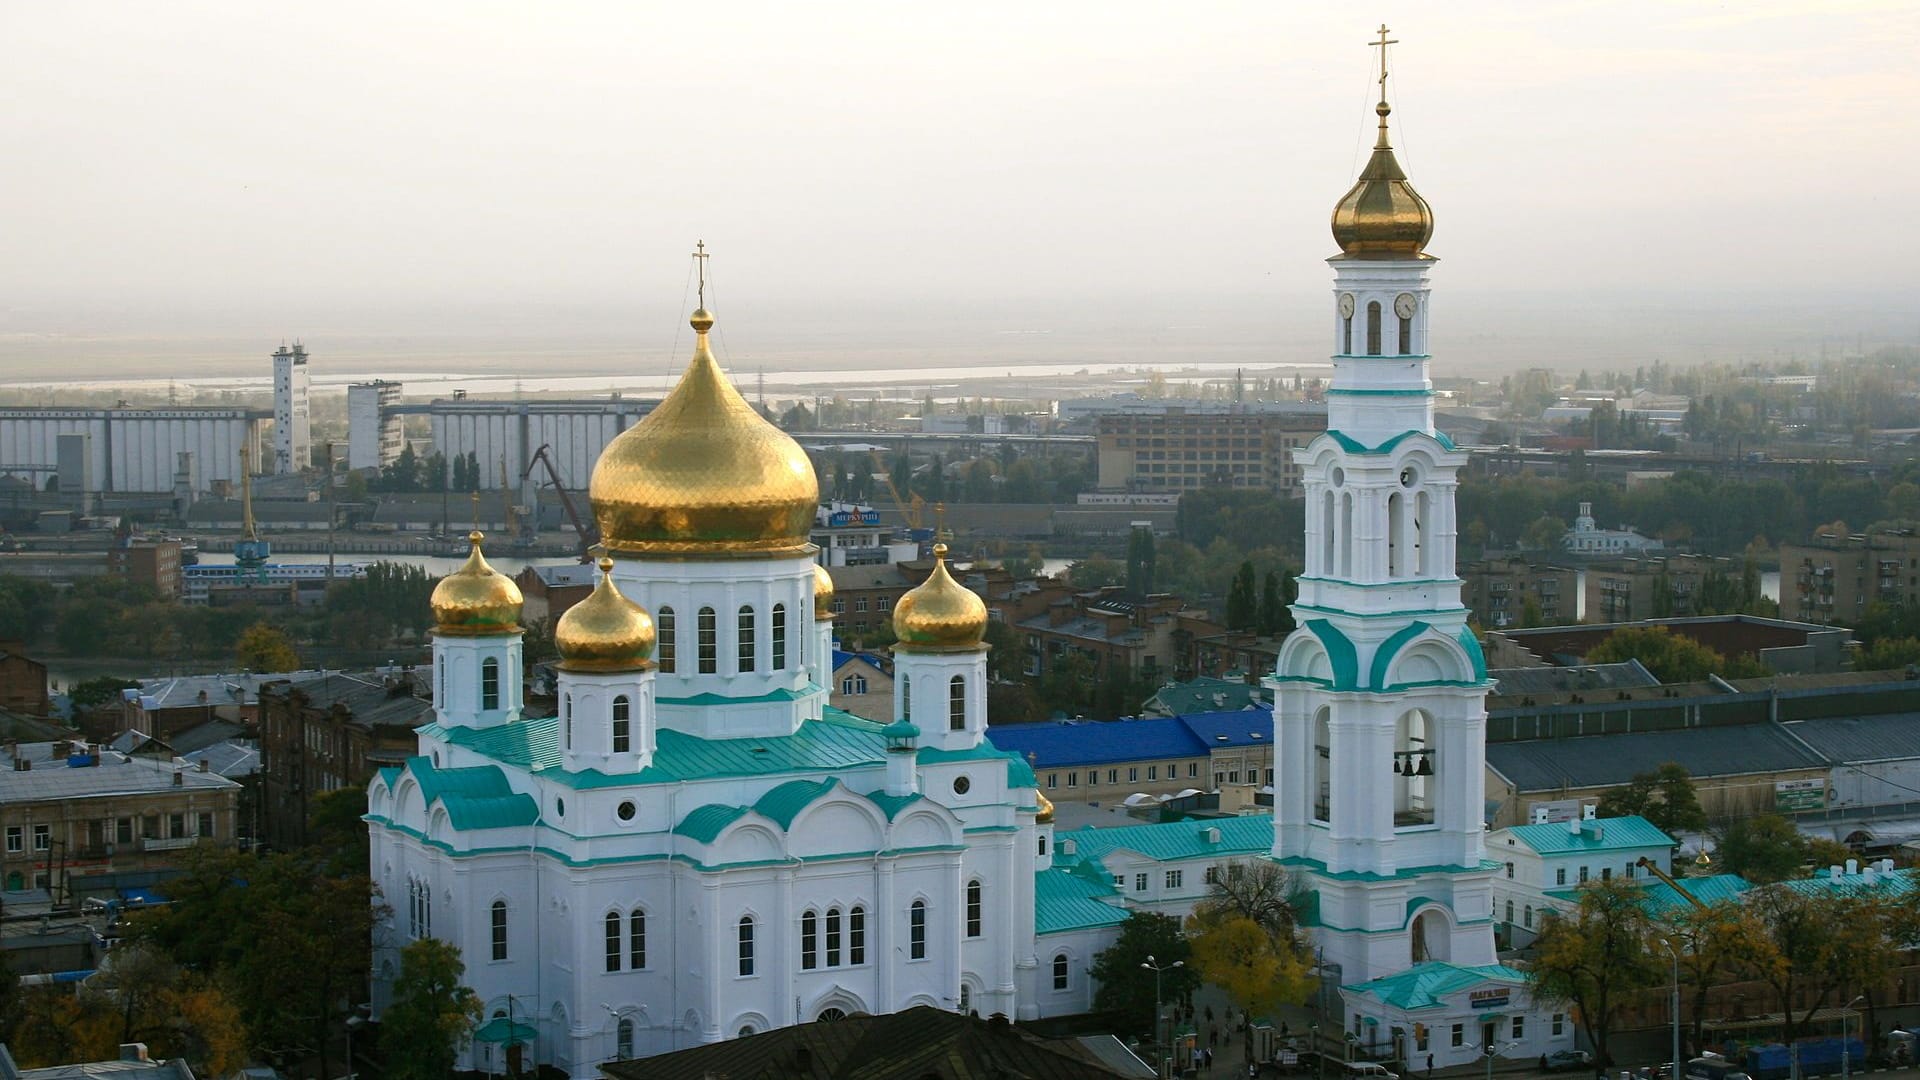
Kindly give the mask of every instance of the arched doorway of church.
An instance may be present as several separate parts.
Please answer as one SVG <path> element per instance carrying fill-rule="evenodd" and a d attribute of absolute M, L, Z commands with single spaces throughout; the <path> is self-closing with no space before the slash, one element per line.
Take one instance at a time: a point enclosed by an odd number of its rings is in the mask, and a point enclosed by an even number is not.
<path fill-rule="evenodd" d="M 1446 961 L 1450 959 L 1451 948 L 1451 927 L 1445 914 L 1438 909 L 1430 908 L 1418 914 L 1411 925 L 1411 963 L 1417 964 L 1429 961 Z"/>

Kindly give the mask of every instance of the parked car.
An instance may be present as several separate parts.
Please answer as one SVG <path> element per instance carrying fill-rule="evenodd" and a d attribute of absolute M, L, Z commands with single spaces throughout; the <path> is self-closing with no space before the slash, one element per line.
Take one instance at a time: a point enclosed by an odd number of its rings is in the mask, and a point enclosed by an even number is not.
<path fill-rule="evenodd" d="M 1540 1068 L 1545 1071 L 1557 1071 L 1589 1068 L 1592 1062 L 1592 1055 L 1584 1050 L 1559 1050 L 1543 1055 L 1540 1060 Z"/>

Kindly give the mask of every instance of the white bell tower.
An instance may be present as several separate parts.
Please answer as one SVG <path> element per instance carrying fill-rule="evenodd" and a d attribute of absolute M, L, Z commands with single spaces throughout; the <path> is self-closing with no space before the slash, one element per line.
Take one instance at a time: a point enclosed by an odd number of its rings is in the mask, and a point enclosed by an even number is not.
<path fill-rule="evenodd" d="M 1389 146 L 1385 89 L 1387 37 L 1382 27 L 1378 140 L 1361 178 L 1334 209 L 1333 365 L 1326 433 L 1293 453 L 1303 469 L 1307 503 L 1305 568 L 1294 612 L 1298 629 L 1283 645 L 1274 677 L 1278 775 L 1273 854 L 1309 879 L 1320 900 L 1321 945 L 1344 983 L 1368 980 L 1430 959 L 1475 965 L 1495 963 L 1489 870 L 1483 862 L 1484 659 L 1469 629 L 1455 566 L 1455 490 L 1466 456 L 1434 430 L 1428 349 L 1432 211 L 1407 181 Z"/>

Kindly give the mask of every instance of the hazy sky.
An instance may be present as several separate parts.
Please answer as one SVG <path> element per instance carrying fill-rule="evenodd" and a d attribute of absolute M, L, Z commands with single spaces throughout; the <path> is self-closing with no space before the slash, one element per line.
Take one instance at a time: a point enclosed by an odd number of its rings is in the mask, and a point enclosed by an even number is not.
<path fill-rule="evenodd" d="M 1314 298 L 1327 286 L 1328 210 L 1353 179 L 1370 137 L 1374 26 L 1392 25 L 1395 141 L 1414 182 L 1435 207 L 1441 285 L 1460 294 L 1874 292 L 1913 310 L 1920 190 L 1920 4 L 1867 2 L 1599 3 L 886 3 L 50 3 L 0 0 L 0 333 L 406 322 L 407 316 L 506 305 L 545 320 L 679 309 L 692 241 L 709 242 L 721 308 L 804 311 L 843 325 L 870 311 L 955 312 L 1032 305 L 1126 304 L 1134 297 Z"/>

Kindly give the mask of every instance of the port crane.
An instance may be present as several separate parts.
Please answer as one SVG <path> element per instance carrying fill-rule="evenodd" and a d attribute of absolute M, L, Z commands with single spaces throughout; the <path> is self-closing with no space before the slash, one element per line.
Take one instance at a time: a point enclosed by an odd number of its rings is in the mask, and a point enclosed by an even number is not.
<path fill-rule="evenodd" d="M 534 453 L 523 473 L 523 479 L 531 475 L 536 465 L 544 465 L 550 484 L 559 497 L 563 510 L 576 532 L 580 561 L 585 564 L 592 561 L 591 549 L 598 544 L 600 538 L 597 523 L 582 517 L 572 497 L 563 482 L 551 452 L 551 444 L 542 444 Z"/>

